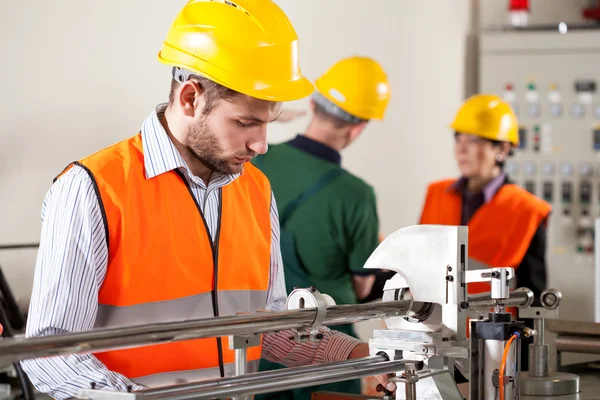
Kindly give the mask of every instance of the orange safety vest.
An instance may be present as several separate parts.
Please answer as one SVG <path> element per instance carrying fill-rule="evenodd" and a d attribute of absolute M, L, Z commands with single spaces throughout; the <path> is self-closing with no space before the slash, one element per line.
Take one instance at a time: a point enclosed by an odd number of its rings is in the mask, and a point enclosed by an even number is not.
<path fill-rule="evenodd" d="M 490 202 L 481 206 L 474 214 L 468 224 L 468 257 L 491 267 L 509 267 L 518 268 L 528 249 L 533 236 L 540 225 L 548 216 L 551 211 L 550 205 L 514 184 L 504 184 L 497 192 Z M 451 188 L 456 180 L 444 180 L 434 183 L 429 186 L 420 224 L 456 225 L 461 225 L 462 201 L 462 196 Z M 473 294 L 490 291 L 492 286 L 487 282 L 468 283 L 468 293 Z"/>
<path fill-rule="evenodd" d="M 149 179 L 145 178 L 142 139 L 139 134 L 81 160 L 78 164 L 86 169 L 94 182 L 107 229 L 108 259 L 107 273 L 99 291 L 99 308 L 94 328 L 102 328 L 214 317 L 265 309 L 270 270 L 271 227 L 270 216 L 271 189 L 268 179 L 250 163 L 246 164 L 242 176 L 222 188 L 218 228 L 214 246 L 201 212 L 183 175 L 176 169 Z M 233 372 L 234 352 L 229 349 L 227 338 L 206 338 L 94 354 L 111 370 L 120 373 L 138 383 L 149 387 L 219 376 L 220 357 L 227 376 Z M 248 348 L 249 371 L 256 370 L 261 353 L 261 347 Z"/>

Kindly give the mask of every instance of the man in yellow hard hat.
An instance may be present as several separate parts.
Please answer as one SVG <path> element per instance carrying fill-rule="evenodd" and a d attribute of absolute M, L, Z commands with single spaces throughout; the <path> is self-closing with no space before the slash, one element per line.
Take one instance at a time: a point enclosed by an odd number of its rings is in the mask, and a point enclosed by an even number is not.
<path fill-rule="evenodd" d="M 292 140 L 278 145 L 271 145 L 268 153 L 258 156 L 254 162 L 269 178 L 279 207 L 283 261 L 288 291 L 296 287 L 314 286 L 318 290 L 333 297 L 337 304 L 354 304 L 368 296 L 375 280 L 373 270 L 363 270 L 363 264 L 379 243 L 379 226 L 375 194 L 373 188 L 361 179 L 342 168 L 340 152 L 356 140 L 364 130 L 370 120 L 383 118 L 390 98 L 390 87 L 385 72 L 375 60 L 367 57 L 357 56 L 343 59 L 331 66 L 316 82 L 316 89 L 311 102 L 313 116 L 305 132 Z M 311 391 L 324 390 L 348 393 L 360 393 L 360 380 L 330 384 L 259 397 L 309 399 Z M 352 325 L 343 325 L 335 328 L 355 336 Z M 265 368 L 275 367 L 263 362 Z"/>
<path fill-rule="evenodd" d="M 267 150 L 266 125 L 280 114 L 281 102 L 303 98 L 313 92 L 313 85 L 302 76 L 298 63 L 298 39 L 286 15 L 270 0 L 191 1 L 186 4 L 176 19 L 159 54 L 160 61 L 172 67 L 173 79 L 168 103 L 158 105 L 143 123 L 140 133 L 71 164 L 59 174 L 45 199 L 42 211 L 43 223 L 26 336 L 44 336 L 102 328 L 176 321 L 284 308 L 286 293 L 280 252 L 277 208 L 268 179 L 248 161 Z M 22 364 L 37 389 L 59 399 L 78 397 L 79 389 L 133 390 L 229 375 L 234 372 L 234 353 L 229 348 L 227 338 L 207 338 L 90 354 L 30 360 Z M 313 343 L 299 343 L 289 340 L 292 331 L 265 334 L 261 345 L 248 349 L 249 371 L 256 371 L 261 356 L 290 366 L 368 356 L 368 345 L 341 333 L 322 328 L 323 340 Z"/>
<path fill-rule="evenodd" d="M 467 225 L 469 229 L 469 240 L 468 253 L 471 268 L 515 267 L 516 285 L 530 288 L 534 293 L 536 300 L 546 287 L 546 227 L 552 206 L 513 183 L 503 169 L 506 159 L 519 142 L 518 124 L 517 119 L 509 104 L 496 95 L 478 94 L 467 99 L 456 115 L 451 127 L 455 133 L 454 153 L 461 175 L 460 179 L 445 179 L 429 185 L 420 220 L 421 224 Z M 472 294 L 491 290 L 489 283 L 470 283 L 467 291 Z M 526 365 L 527 346 L 523 345 L 524 364 Z"/>

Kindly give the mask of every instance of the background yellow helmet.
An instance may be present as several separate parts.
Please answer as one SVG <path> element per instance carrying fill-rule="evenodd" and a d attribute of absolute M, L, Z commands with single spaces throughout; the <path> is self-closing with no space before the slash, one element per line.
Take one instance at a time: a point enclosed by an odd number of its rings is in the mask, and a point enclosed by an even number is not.
<path fill-rule="evenodd" d="M 196 73 L 233 90 L 256 98 L 273 101 L 290 101 L 304 98 L 313 92 L 313 86 L 301 73 L 299 65 L 298 38 L 294 28 L 284 12 L 271 0 L 190 0 L 179 13 L 171 27 L 158 57 L 161 62 Z"/>
<path fill-rule="evenodd" d="M 489 94 L 477 94 L 467 99 L 457 113 L 451 127 L 456 132 L 475 135 L 484 138 L 499 141 L 511 142 L 515 147 L 519 143 L 518 126 L 517 118 L 509 104 L 498 96 Z"/>
<path fill-rule="evenodd" d="M 315 85 L 318 92 L 341 109 L 355 117 L 365 120 L 376 119 L 383 119 L 385 111 L 391 95 L 391 89 L 386 74 L 380 65 L 371 58 L 359 56 L 342 59 L 335 64 L 316 81 Z"/>

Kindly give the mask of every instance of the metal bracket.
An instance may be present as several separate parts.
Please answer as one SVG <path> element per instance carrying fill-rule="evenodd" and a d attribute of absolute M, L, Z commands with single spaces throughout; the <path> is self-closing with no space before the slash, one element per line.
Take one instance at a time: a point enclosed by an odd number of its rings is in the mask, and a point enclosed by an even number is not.
<path fill-rule="evenodd" d="M 500 270 L 507 270 L 507 279 L 509 280 L 513 279 L 514 275 L 514 268 L 490 268 L 492 269 L 474 270 L 465 271 L 465 283 L 484 282 L 489 282 L 493 279 L 500 279 Z"/>
<path fill-rule="evenodd" d="M 309 329 L 309 333 L 305 333 L 294 330 L 295 335 L 291 339 L 301 342 L 314 341 L 321 340 L 323 336 L 319 331 L 325 319 L 327 306 L 335 305 L 335 301 L 329 296 L 325 294 L 321 294 L 316 288 L 312 287 L 308 289 L 296 289 L 291 292 L 286 302 L 286 310 L 292 310 L 308 308 L 316 308 L 316 317 Z"/>
<path fill-rule="evenodd" d="M 519 318 L 534 319 L 558 319 L 559 314 L 558 313 L 558 308 L 553 309 L 549 309 L 542 307 L 532 307 L 528 308 L 520 308 L 518 311 Z"/>
<path fill-rule="evenodd" d="M 229 336 L 229 349 L 231 350 L 246 349 L 250 347 L 255 347 L 260 345 L 260 335 L 237 335 Z"/>

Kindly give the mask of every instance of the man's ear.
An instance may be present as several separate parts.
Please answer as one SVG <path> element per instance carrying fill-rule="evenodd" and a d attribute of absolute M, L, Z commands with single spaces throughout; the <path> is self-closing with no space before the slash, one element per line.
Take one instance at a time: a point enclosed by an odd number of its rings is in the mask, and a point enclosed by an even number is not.
<path fill-rule="evenodd" d="M 509 156 L 511 149 L 511 143 L 506 142 L 502 144 L 502 153 L 505 159 Z"/>
<path fill-rule="evenodd" d="M 349 138 L 352 142 L 353 141 L 362 133 L 366 126 L 368 122 L 369 121 L 364 121 L 355 125 L 350 128 Z"/>
<path fill-rule="evenodd" d="M 204 94 L 204 90 L 200 84 L 192 79 L 182 83 L 179 89 L 179 96 L 178 94 L 179 105 L 186 116 L 193 117 L 198 110 L 202 110 L 204 108 L 205 100 L 203 94 Z"/>

